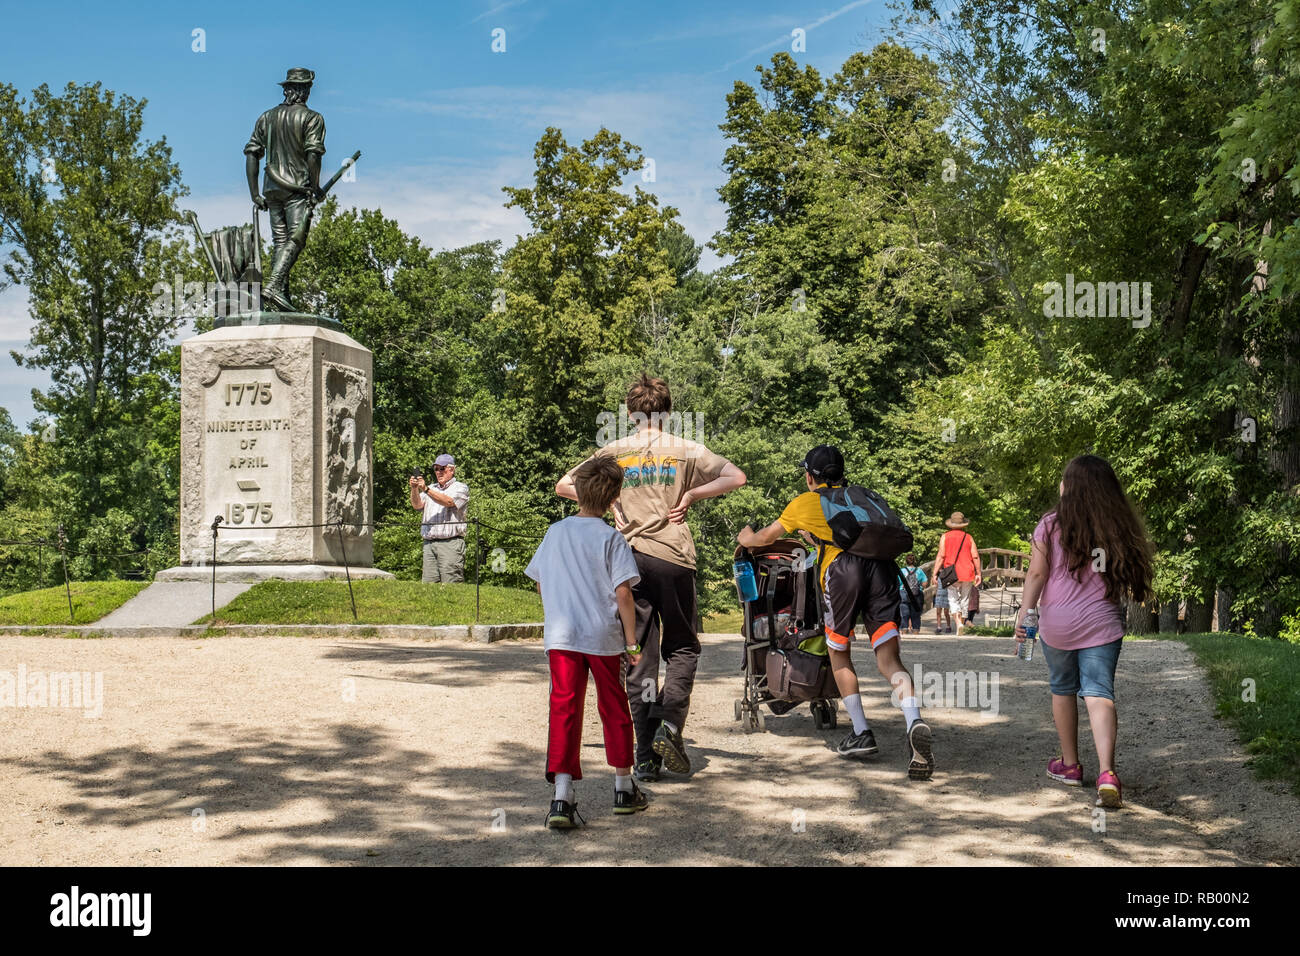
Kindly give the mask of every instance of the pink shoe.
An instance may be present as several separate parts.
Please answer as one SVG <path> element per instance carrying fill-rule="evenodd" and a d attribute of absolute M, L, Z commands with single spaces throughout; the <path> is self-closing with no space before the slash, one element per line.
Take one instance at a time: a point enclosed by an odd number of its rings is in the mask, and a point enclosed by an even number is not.
<path fill-rule="evenodd" d="M 1097 781 L 1097 797 L 1096 806 L 1112 809 L 1122 808 L 1121 789 L 1121 784 L 1117 775 L 1111 770 L 1100 774 Z"/>
<path fill-rule="evenodd" d="M 1082 769 L 1081 764 L 1066 765 L 1062 758 L 1058 757 L 1050 760 L 1047 766 L 1047 774 L 1054 779 L 1069 786 L 1082 786 Z"/>

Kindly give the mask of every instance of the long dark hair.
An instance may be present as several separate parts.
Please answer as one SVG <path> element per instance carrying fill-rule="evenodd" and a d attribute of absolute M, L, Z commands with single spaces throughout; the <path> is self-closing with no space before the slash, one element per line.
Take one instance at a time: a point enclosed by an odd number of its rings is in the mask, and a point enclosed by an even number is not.
<path fill-rule="evenodd" d="M 1063 491 L 1055 513 L 1060 543 L 1070 573 L 1081 582 L 1083 569 L 1093 565 L 1095 549 L 1101 548 L 1105 563 L 1102 575 L 1107 599 L 1115 603 L 1127 596 L 1138 602 L 1146 601 L 1151 593 L 1152 567 L 1152 549 L 1143 521 L 1125 494 L 1110 464 L 1098 456 L 1087 454 L 1075 458 L 1068 463 L 1063 474 Z"/>

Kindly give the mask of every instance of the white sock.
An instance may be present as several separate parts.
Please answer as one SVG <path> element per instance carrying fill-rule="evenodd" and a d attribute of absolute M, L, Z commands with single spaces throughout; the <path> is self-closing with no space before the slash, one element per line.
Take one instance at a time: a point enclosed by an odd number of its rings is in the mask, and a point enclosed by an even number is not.
<path fill-rule="evenodd" d="M 675 734 L 679 732 L 678 726 L 666 720 L 661 720 L 661 724 L 671 732 Z"/>
<path fill-rule="evenodd" d="M 633 792 L 633 780 L 631 775 L 623 775 L 615 774 L 615 787 L 616 791 L 629 792 Z"/>
<path fill-rule="evenodd" d="M 855 694 L 842 699 L 852 721 L 855 735 L 865 732 L 869 727 L 864 711 L 860 694 Z"/>
<path fill-rule="evenodd" d="M 916 720 L 920 719 L 920 710 L 917 698 L 914 696 L 900 700 L 900 705 L 904 715 L 906 724 L 909 728 Z"/>
<path fill-rule="evenodd" d="M 573 803 L 573 778 L 571 774 L 557 773 L 555 776 L 555 799 Z"/>

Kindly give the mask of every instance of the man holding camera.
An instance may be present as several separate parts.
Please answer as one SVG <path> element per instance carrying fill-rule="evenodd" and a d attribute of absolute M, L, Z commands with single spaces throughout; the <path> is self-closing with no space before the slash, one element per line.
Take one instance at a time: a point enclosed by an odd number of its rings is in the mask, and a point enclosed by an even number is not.
<path fill-rule="evenodd" d="M 463 581 L 467 506 L 470 492 L 465 483 L 454 480 L 456 461 L 452 455 L 444 453 L 438 456 L 433 467 L 435 486 L 427 485 L 422 473 L 417 470 L 409 479 L 411 508 L 423 511 L 421 527 L 423 542 L 423 556 L 422 583 L 458 583 Z"/>

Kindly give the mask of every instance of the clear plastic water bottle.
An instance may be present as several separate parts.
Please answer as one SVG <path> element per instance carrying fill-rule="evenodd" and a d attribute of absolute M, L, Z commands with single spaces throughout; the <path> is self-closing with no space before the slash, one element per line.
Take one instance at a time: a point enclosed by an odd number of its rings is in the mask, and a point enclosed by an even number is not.
<path fill-rule="evenodd" d="M 1039 615 L 1037 609 L 1030 609 L 1024 616 L 1023 625 L 1026 635 L 1024 640 L 1018 643 L 1017 656 L 1024 661 L 1032 661 L 1038 628 Z"/>
<path fill-rule="evenodd" d="M 752 563 L 748 559 L 734 562 L 734 576 L 739 598 L 743 602 L 749 602 L 757 599 L 758 593 L 754 570 Z"/>

